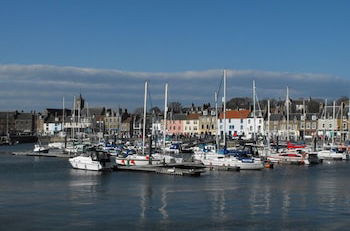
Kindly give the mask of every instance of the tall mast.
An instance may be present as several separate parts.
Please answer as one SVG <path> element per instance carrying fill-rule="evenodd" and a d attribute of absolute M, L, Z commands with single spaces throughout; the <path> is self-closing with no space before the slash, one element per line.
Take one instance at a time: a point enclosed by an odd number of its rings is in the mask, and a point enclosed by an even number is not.
<path fill-rule="evenodd" d="M 217 128 L 216 131 L 216 150 L 220 149 L 219 148 L 219 135 L 218 135 L 219 133 L 218 126 L 219 128 L 218 123 L 218 95 L 216 91 L 215 94 L 215 107 L 216 113 L 215 111 L 216 121 L 215 119 Z"/>
<path fill-rule="evenodd" d="M 164 119 L 163 136 L 164 136 L 163 143 L 163 151 L 165 154 L 166 139 L 167 123 L 167 119 L 168 103 L 168 83 L 166 83 L 165 86 L 165 93 L 164 110 Z"/>
<path fill-rule="evenodd" d="M 79 101 L 79 103 L 78 107 L 79 105 L 78 110 L 78 135 L 79 137 L 78 138 L 80 139 L 80 131 L 81 117 L 81 96 L 80 94 Z"/>
<path fill-rule="evenodd" d="M 255 86 L 255 80 L 253 80 L 253 139 L 255 142 L 256 138 L 256 94 L 255 89 L 256 91 Z"/>
<path fill-rule="evenodd" d="M 287 126 L 286 124 L 287 132 L 287 141 L 289 141 L 289 89 L 287 85 L 287 91 L 286 102 L 287 118 Z"/>
<path fill-rule="evenodd" d="M 145 152 L 145 144 L 146 122 L 147 105 L 147 97 L 148 85 L 148 81 L 145 81 L 144 98 L 144 105 L 143 122 L 143 135 L 142 146 L 143 144 L 142 149 L 142 153 L 144 156 Z"/>
<path fill-rule="evenodd" d="M 267 133 L 267 140 L 268 152 L 270 149 L 270 100 L 268 100 L 268 118 Z M 267 153 L 266 154 L 267 156 Z"/>
<path fill-rule="evenodd" d="M 62 113 L 63 114 L 62 117 L 62 130 L 64 133 L 65 121 L 65 100 L 63 96 L 63 102 L 62 100 L 63 106 L 62 104 L 63 108 Z"/>
<path fill-rule="evenodd" d="M 350 122 L 349 124 L 350 118 L 350 97 L 349 97 L 348 112 L 347 123 L 348 121 L 347 125 L 348 133 L 348 139 L 350 139 Z"/>
<path fill-rule="evenodd" d="M 326 125 L 325 127 L 326 121 L 327 107 L 327 103 L 328 105 L 327 100 L 326 98 L 325 101 L 324 113 L 324 117 L 323 120 L 324 118 L 324 122 L 323 125 L 324 123 L 324 128 L 323 141 L 323 145 L 325 145 L 326 130 Z"/>
<path fill-rule="evenodd" d="M 303 98 L 303 107 L 304 121 L 303 120 L 304 124 L 303 129 L 304 130 L 303 139 L 304 140 L 305 140 L 306 126 L 306 110 L 305 101 Z"/>
<path fill-rule="evenodd" d="M 74 139 L 75 133 L 74 135 L 75 131 L 75 121 L 76 123 L 75 118 L 75 113 L 76 108 L 75 105 L 76 107 L 75 102 L 76 99 L 74 95 L 73 100 L 73 119 L 72 134 L 72 138 L 74 143 Z"/>
<path fill-rule="evenodd" d="M 223 104 L 224 120 L 224 132 L 223 136 L 224 142 L 224 147 L 226 150 L 226 71 L 224 68 L 224 93 L 223 102 L 224 100 Z"/>
<path fill-rule="evenodd" d="M 335 99 L 333 102 L 333 127 L 332 125 L 333 130 L 332 141 L 332 145 L 334 145 L 335 139 L 335 129 L 337 125 L 336 123 L 335 112 Z"/>

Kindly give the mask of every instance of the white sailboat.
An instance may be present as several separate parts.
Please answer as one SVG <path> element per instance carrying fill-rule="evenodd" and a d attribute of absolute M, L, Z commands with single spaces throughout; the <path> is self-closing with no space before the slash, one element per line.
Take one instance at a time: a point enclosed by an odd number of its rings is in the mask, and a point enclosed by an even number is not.
<path fill-rule="evenodd" d="M 143 129 L 142 136 L 143 134 L 142 141 L 142 155 L 138 154 L 135 154 L 129 155 L 125 157 L 121 157 L 117 156 L 116 158 L 116 162 L 118 165 L 137 166 L 143 166 L 155 164 L 160 164 L 161 160 L 151 156 L 145 154 L 145 147 L 146 127 L 146 123 L 147 103 L 148 85 L 148 81 L 145 81 L 144 94 L 144 102 L 143 123 Z M 150 150 L 151 148 L 151 143 L 150 145 Z"/>
<path fill-rule="evenodd" d="M 254 158 L 246 157 L 242 158 L 236 157 L 232 155 L 226 155 L 229 154 L 226 148 L 226 77 L 226 70 L 224 70 L 223 75 L 224 80 L 223 82 L 224 86 L 223 107 L 223 116 L 224 120 L 223 122 L 224 130 L 223 134 L 224 144 L 224 148 L 223 152 L 218 152 L 218 147 L 219 145 L 217 140 L 217 149 L 214 151 L 211 150 L 207 151 L 202 150 L 200 151 L 196 151 L 194 155 L 193 154 L 194 159 L 198 160 L 203 162 L 203 164 L 209 167 L 235 167 L 241 170 L 259 170 L 264 168 L 262 161 L 258 158 Z M 217 94 L 215 94 L 216 102 L 217 100 Z M 216 112 L 217 115 L 217 110 Z M 216 104 L 217 105 L 217 101 Z"/>

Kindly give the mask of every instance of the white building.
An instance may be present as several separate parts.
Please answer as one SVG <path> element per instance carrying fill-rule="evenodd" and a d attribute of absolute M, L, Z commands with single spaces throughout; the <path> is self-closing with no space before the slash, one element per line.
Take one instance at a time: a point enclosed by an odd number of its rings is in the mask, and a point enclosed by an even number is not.
<path fill-rule="evenodd" d="M 219 116 L 219 118 L 217 122 L 218 124 L 218 132 L 221 137 L 223 136 L 225 129 L 226 131 L 226 135 L 230 137 L 242 136 L 246 136 L 246 132 L 248 131 L 247 127 L 248 119 L 250 112 L 249 110 L 229 110 L 231 111 L 226 111 L 226 130 L 224 127 L 225 122 L 224 121 L 224 115 L 222 112 Z"/>

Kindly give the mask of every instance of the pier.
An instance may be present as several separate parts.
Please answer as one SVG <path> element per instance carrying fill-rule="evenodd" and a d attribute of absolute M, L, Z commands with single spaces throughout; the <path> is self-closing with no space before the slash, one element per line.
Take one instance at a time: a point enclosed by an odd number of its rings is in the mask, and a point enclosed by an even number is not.
<path fill-rule="evenodd" d="M 199 176 L 203 173 L 207 171 L 205 171 L 205 166 L 201 165 L 194 164 L 188 163 L 182 163 L 180 164 L 158 165 L 135 166 L 118 166 L 115 170 L 128 171 L 149 172 L 151 172 L 159 174 L 176 175 L 183 176 Z"/>

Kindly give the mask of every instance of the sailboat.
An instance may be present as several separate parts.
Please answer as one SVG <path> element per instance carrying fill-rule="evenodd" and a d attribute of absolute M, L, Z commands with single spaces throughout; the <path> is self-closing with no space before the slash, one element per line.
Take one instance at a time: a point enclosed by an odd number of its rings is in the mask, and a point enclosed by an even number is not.
<path fill-rule="evenodd" d="M 224 133 L 223 131 L 224 149 L 222 150 L 218 150 L 219 145 L 218 140 L 218 130 L 217 133 L 217 145 L 216 150 L 204 150 L 195 152 L 194 158 L 203 162 L 203 164 L 209 167 L 230 167 L 237 168 L 241 170 L 259 170 L 264 168 L 262 161 L 258 158 L 254 158 L 247 156 L 238 156 L 230 155 L 230 152 L 226 148 L 226 77 L 226 70 L 224 70 L 223 75 L 224 80 L 223 83 L 224 87 L 223 106 L 223 123 Z M 216 106 L 216 115 L 218 114 L 217 109 L 217 93 L 215 94 Z"/>
<path fill-rule="evenodd" d="M 156 164 L 160 164 L 162 160 L 152 157 L 152 155 L 146 155 L 145 152 L 145 148 L 146 128 L 146 123 L 147 103 L 148 85 L 148 81 L 145 81 L 144 94 L 144 101 L 143 122 L 142 143 L 142 155 L 138 154 L 134 154 L 128 155 L 125 157 L 121 156 L 117 156 L 116 158 L 116 162 L 118 165 L 135 166 L 142 166 Z M 150 149 L 152 148 L 150 143 Z"/>

